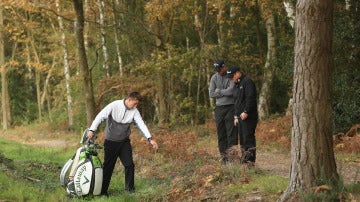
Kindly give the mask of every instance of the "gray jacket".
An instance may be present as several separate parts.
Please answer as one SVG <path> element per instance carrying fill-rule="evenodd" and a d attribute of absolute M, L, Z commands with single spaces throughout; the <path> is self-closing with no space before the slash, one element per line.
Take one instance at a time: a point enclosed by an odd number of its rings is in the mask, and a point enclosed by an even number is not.
<path fill-rule="evenodd" d="M 216 106 L 222 106 L 227 105 L 234 104 L 234 100 L 233 93 L 235 84 L 228 78 L 224 75 L 221 75 L 217 73 L 216 73 L 211 77 L 209 87 L 209 96 L 216 99 Z"/>
<path fill-rule="evenodd" d="M 151 137 L 151 135 L 140 114 L 137 108 L 130 109 L 125 106 L 124 100 L 116 100 L 109 104 L 101 110 L 92 123 L 89 130 L 96 131 L 99 125 L 106 119 L 107 119 L 105 134 L 105 139 L 113 141 L 121 141 L 129 137 L 130 133 L 130 124 L 134 122 L 141 132 L 143 136 L 147 139 Z"/>

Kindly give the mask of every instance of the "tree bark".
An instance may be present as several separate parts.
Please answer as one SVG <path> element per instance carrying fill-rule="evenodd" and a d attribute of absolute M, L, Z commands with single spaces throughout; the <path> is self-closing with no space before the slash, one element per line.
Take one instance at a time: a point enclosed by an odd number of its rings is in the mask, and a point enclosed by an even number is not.
<path fill-rule="evenodd" d="M 76 24 L 75 29 L 77 45 L 78 58 L 79 62 L 80 72 L 83 78 L 83 84 L 85 96 L 86 104 L 87 121 L 87 125 L 90 126 L 96 114 L 94 97 L 93 90 L 92 77 L 91 72 L 88 66 L 86 52 L 84 42 L 84 20 L 83 5 L 82 1 L 77 0 L 73 0 L 74 7 L 76 14 Z"/>
<path fill-rule="evenodd" d="M 219 10 L 217 16 L 217 23 L 219 27 L 218 32 L 218 43 L 219 47 L 222 47 L 224 42 L 223 43 L 224 37 L 223 31 L 224 32 L 223 26 L 224 22 L 222 21 L 224 21 L 223 16 L 224 10 L 223 5 L 223 1 L 218 1 L 218 8 Z"/>
<path fill-rule="evenodd" d="M 334 185 L 336 186 L 338 177 L 333 149 L 332 130 L 332 109 L 331 105 L 332 73 L 332 42 L 333 0 L 316 1 L 298 0 L 296 7 L 296 19 L 295 28 L 296 32 L 295 45 L 295 62 L 293 92 L 293 120 L 291 144 L 291 161 L 290 182 L 284 194 L 280 197 L 279 201 L 292 201 L 300 191 L 307 191 L 312 187 L 323 184 Z"/>
<path fill-rule="evenodd" d="M 263 82 L 259 95 L 258 111 L 259 115 L 259 120 L 265 120 L 269 115 L 270 102 L 271 94 L 271 88 L 273 81 L 274 69 L 276 53 L 275 30 L 275 23 L 273 14 L 270 14 L 267 19 L 266 21 L 267 39 L 268 46 L 266 62 L 264 68 L 264 73 Z"/>
<path fill-rule="evenodd" d="M 166 123 L 168 119 L 167 120 L 168 115 L 167 111 L 166 92 L 165 81 L 164 77 L 165 77 L 163 68 L 161 67 L 157 70 L 157 79 L 156 83 L 157 89 L 157 98 L 159 106 L 158 105 L 159 112 L 158 110 L 159 116 L 158 124 L 160 125 L 160 126 L 165 124 Z"/>
<path fill-rule="evenodd" d="M 10 124 L 10 119 L 11 121 L 10 114 L 10 104 L 8 90 L 7 69 L 5 63 L 5 57 L 4 42 L 5 44 L 4 36 L 2 30 L 4 30 L 3 21 L 4 21 L 3 16 L 3 10 L 1 6 L 0 9 L 0 57 L 1 77 L 1 84 L 2 84 L 1 88 L 2 92 L 1 94 L 2 114 L 2 120 L 3 130 L 7 130 Z"/>
<path fill-rule="evenodd" d="M 37 96 L 38 113 L 38 117 L 40 124 L 42 121 L 42 113 L 41 96 L 41 86 L 40 88 L 41 82 L 41 74 L 40 70 L 36 67 L 34 67 L 35 75 L 36 94 Z M 35 58 L 36 64 L 41 64 L 40 56 L 39 55 L 36 49 L 34 39 L 32 33 L 29 31 L 27 31 L 30 43 L 30 47 L 33 51 L 33 52 Z M 28 53 L 31 57 L 31 51 L 29 48 L 29 53 Z M 29 58 L 29 63 L 31 63 L 31 58 Z"/>
<path fill-rule="evenodd" d="M 119 41 L 120 34 L 119 27 L 121 27 L 121 21 L 119 16 L 118 15 L 118 9 L 116 8 L 120 7 L 120 1 L 118 0 L 113 0 L 113 10 L 114 22 L 115 26 L 114 31 L 115 44 L 116 48 L 117 56 L 118 63 L 120 76 L 123 76 L 123 64 L 122 60 L 120 44 L 120 39 Z"/>
<path fill-rule="evenodd" d="M 109 67 L 108 63 L 108 55 L 106 43 L 106 33 L 104 21 L 105 15 L 105 10 L 104 12 L 105 6 L 105 2 L 102 0 L 98 0 L 99 14 L 100 33 L 101 43 L 103 55 L 103 68 L 105 69 L 107 78 L 108 77 L 110 77 Z"/>
<path fill-rule="evenodd" d="M 58 20 L 61 36 L 61 43 L 63 50 L 63 61 L 65 80 L 66 89 L 67 101 L 68 123 L 68 129 L 70 130 L 72 129 L 74 124 L 73 121 L 73 117 L 72 100 L 70 84 L 70 70 L 68 58 L 68 53 L 66 41 L 66 37 L 64 29 L 63 20 L 61 16 L 59 14 L 58 19 Z M 61 11 L 60 7 L 59 0 L 56 0 L 56 2 L 57 12 L 60 13 Z"/>

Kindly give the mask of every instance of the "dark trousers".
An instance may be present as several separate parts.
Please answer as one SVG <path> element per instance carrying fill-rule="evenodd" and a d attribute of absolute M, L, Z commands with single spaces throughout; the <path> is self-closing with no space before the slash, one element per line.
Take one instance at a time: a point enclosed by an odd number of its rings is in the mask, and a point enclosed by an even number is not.
<path fill-rule="evenodd" d="M 106 194 L 109 186 L 112 175 L 117 159 L 119 158 L 125 169 L 125 189 L 131 192 L 135 190 L 134 183 L 134 166 L 132 152 L 132 147 L 130 143 L 130 139 L 127 139 L 121 142 L 116 142 L 108 140 L 105 140 L 104 147 L 104 158 L 103 171 L 103 175 L 102 194 Z"/>
<path fill-rule="evenodd" d="M 257 124 L 257 119 L 249 119 L 243 120 L 239 119 L 238 130 L 239 130 L 240 138 L 240 145 L 242 150 L 245 154 L 245 159 L 243 160 L 248 161 L 255 162 L 256 158 L 256 146 L 255 131 Z"/>
<path fill-rule="evenodd" d="M 236 128 L 233 121 L 234 119 L 234 105 L 227 105 L 223 106 L 216 106 L 215 111 L 215 120 L 217 129 L 218 141 L 218 146 L 221 157 L 222 155 L 223 161 L 226 161 L 226 150 L 232 146 L 238 144 L 238 137 Z"/>

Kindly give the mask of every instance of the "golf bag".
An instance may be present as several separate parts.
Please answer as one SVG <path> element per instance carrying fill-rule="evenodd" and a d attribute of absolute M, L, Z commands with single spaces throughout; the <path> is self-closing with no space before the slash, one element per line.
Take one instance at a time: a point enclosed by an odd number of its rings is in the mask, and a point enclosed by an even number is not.
<path fill-rule="evenodd" d="M 83 133 L 82 137 L 80 142 L 82 145 L 70 159 L 66 162 L 61 171 L 60 178 L 60 184 L 65 187 L 68 194 L 72 196 L 100 195 L 102 186 L 103 177 L 103 173 L 102 164 L 98 156 L 97 149 L 103 148 L 99 145 L 94 143 L 96 136 L 94 135 L 91 140 L 88 140 L 87 135 L 89 131 L 87 128 Z M 69 171 L 70 166 L 71 170 Z"/>

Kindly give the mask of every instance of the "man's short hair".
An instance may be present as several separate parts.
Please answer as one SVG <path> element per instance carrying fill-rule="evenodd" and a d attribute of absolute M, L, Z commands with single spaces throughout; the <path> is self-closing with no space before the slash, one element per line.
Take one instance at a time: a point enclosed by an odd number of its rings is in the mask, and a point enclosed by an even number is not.
<path fill-rule="evenodd" d="M 143 99 L 143 98 L 139 92 L 135 91 L 130 93 L 129 92 L 128 98 L 130 98 L 138 100 L 140 103 Z"/>

